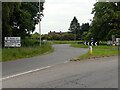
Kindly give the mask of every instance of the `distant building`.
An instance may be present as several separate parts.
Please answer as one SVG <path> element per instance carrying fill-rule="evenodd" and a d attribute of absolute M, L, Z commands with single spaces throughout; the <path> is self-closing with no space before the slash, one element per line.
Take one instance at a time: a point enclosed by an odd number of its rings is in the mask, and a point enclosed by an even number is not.
<path fill-rule="evenodd" d="M 59 31 L 61 32 L 50 31 L 48 34 L 48 38 L 46 39 L 51 40 L 73 40 L 74 36 L 71 32 L 63 32 Z"/>
<path fill-rule="evenodd" d="M 67 33 L 68 32 L 60 32 L 62 31 L 58 32 L 52 31 L 54 32 L 51 31 L 47 34 L 51 36 L 54 35 L 61 35 L 61 36 Z"/>

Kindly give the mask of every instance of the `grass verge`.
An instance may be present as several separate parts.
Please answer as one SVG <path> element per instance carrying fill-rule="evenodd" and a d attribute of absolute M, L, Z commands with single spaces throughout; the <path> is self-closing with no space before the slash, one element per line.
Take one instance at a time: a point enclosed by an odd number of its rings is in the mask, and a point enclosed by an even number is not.
<path fill-rule="evenodd" d="M 97 58 L 102 57 L 107 57 L 105 56 L 109 57 L 107 56 L 117 55 L 118 53 L 118 47 L 116 46 L 110 46 L 102 45 L 100 46 L 93 46 L 93 49 L 92 54 L 88 51 L 87 53 L 82 55 L 75 59 L 70 60 L 73 61 L 79 61 L 85 59 Z M 73 44 L 70 46 L 75 47 L 84 48 L 88 48 L 88 46 L 77 44 Z"/>
<path fill-rule="evenodd" d="M 81 48 L 87 48 L 89 47 L 83 44 L 71 44 L 72 47 Z"/>
<path fill-rule="evenodd" d="M 50 43 L 45 43 L 40 47 L 41 46 L 28 47 L 14 48 L 3 48 L 2 53 L 2 62 L 14 60 L 23 58 L 27 58 L 35 56 L 41 55 L 45 53 L 49 52 L 49 53 L 54 51 L 52 47 L 52 44 Z"/>
<path fill-rule="evenodd" d="M 81 41 L 52 41 L 54 45 L 55 44 L 76 44 Z"/>

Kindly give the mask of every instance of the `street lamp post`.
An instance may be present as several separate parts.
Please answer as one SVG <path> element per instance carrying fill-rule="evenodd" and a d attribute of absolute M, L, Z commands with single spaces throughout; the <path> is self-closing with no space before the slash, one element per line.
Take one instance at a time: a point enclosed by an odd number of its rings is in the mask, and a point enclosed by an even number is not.
<path fill-rule="evenodd" d="M 40 0 L 39 0 L 39 27 L 40 39 L 40 47 L 41 45 L 41 21 L 40 18 L 41 20 L 41 15 L 40 14 L 41 10 L 40 9 L 41 9 L 40 4 Z"/>
<path fill-rule="evenodd" d="M 39 27 L 40 39 L 40 47 L 41 45 L 41 21 L 39 19 Z"/>
<path fill-rule="evenodd" d="M 41 3 L 44 3 L 46 1 L 44 0 L 39 0 L 39 27 L 40 39 L 40 47 L 41 45 L 41 22 L 42 16 L 43 14 L 41 10 L 41 5 L 40 7 Z"/>

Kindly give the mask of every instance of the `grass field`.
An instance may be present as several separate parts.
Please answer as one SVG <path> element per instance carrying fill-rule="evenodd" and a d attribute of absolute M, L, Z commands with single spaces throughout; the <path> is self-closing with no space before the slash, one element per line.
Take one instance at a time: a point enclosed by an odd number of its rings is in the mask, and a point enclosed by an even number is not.
<path fill-rule="evenodd" d="M 93 58 L 104 57 L 108 56 L 117 55 L 118 53 L 118 47 L 116 46 L 111 46 L 103 45 L 99 46 L 93 46 L 93 48 L 92 55 L 89 50 L 87 53 L 80 56 L 76 59 L 72 59 L 75 61 L 77 60 L 88 59 Z M 88 46 L 77 44 L 73 44 L 70 46 L 75 47 L 84 48 L 88 48 Z"/>
<path fill-rule="evenodd" d="M 18 59 L 31 57 L 43 54 L 47 52 L 52 52 L 53 51 L 52 44 L 50 43 L 45 43 L 40 47 L 41 46 L 29 47 L 14 48 L 3 48 L 2 53 L 2 61 L 4 62 L 5 61 L 9 61 Z"/>

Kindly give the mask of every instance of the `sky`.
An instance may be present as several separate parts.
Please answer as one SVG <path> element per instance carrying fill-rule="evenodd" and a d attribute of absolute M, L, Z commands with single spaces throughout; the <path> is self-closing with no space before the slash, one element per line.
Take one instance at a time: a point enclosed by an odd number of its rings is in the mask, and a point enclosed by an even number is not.
<path fill-rule="evenodd" d="M 62 31 L 63 32 L 67 32 L 69 28 L 70 24 L 74 17 L 75 15 L 77 19 L 81 26 L 83 22 L 84 23 L 88 23 L 92 22 L 89 20 L 92 19 L 94 15 L 92 14 L 91 14 L 93 6 L 96 2 L 96 0 L 46 0 L 44 4 L 44 8 L 45 8 L 43 12 L 44 13 L 44 17 L 42 18 L 41 25 L 41 32 L 42 34 L 46 34 L 51 31 L 55 31 L 58 32 Z M 40 33 L 39 32 L 39 25 L 36 25 L 35 33 L 36 32 Z"/>

